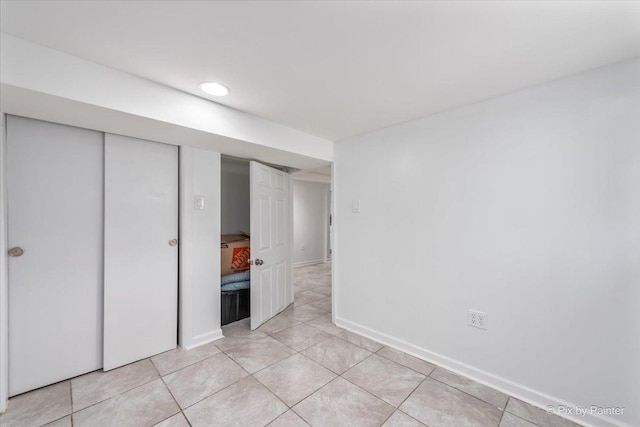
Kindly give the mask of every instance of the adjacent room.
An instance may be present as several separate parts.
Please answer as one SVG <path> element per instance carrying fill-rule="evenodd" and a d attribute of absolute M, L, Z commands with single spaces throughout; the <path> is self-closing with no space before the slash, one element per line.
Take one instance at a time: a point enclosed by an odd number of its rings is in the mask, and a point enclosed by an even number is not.
<path fill-rule="evenodd" d="M 421 427 L 640 427 L 640 1 L 216 1 L 0 0 L 0 427 L 414 426 Z"/>

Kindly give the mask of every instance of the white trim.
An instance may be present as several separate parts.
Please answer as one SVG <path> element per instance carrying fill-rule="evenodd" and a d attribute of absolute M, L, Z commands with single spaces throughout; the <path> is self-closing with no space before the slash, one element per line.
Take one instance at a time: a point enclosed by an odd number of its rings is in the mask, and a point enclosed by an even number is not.
<path fill-rule="evenodd" d="M 186 247 L 185 242 L 189 241 L 192 235 L 192 223 L 190 213 L 185 206 L 189 203 L 185 200 L 187 195 L 191 195 L 193 186 L 192 167 L 191 157 L 186 153 L 184 148 L 180 146 L 179 153 L 179 254 L 178 287 L 179 292 L 178 315 L 178 346 L 184 349 L 192 348 L 194 344 L 192 335 L 193 327 L 192 301 L 193 297 L 192 287 L 187 278 L 187 268 L 185 260 L 185 251 Z"/>
<path fill-rule="evenodd" d="M 332 218 L 332 223 L 330 227 L 330 241 L 331 255 L 330 259 L 332 271 L 331 279 L 332 295 L 332 311 L 331 309 L 332 322 L 336 324 L 337 312 L 337 302 L 339 297 L 337 283 L 337 255 L 336 257 L 337 245 L 336 240 L 337 234 L 337 216 L 336 214 L 338 211 L 336 203 L 337 199 L 336 192 L 336 164 L 335 162 L 331 164 L 330 205 L 330 214 Z"/>
<path fill-rule="evenodd" d="M 335 316 L 335 324 L 338 326 L 401 351 L 459 374 L 544 410 L 550 405 L 557 407 L 561 405 L 568 407 L 574 407 L 579 406 L 528 387 L 448 357 L 414 345 L 410 343 L 351 321 Z M 574 422 L 589 427 L 633 427 L 629 424 L 607 417 L 588 414 L 584 417 L 564 417 Z"/>
<path fill-rule="evenodd" d="M 287 266 L 288 264 L 286 292 L 287 298 L 285 308 L 294 302 L 295 297 L 294 288 L 293 270 L 295 266 L 293 262 L 294 258 L 294 207 L 293 209 L 294 180 L 291 174 L 287 174 L 288 198 L 288 207 L 287 212 L 288 216 L 287 227 L 289 232 L 288 235 L 288 241 L 289 249 Z"/>
<path fill-rule="evenodd" d="M 188 346 L 180 346 L 185 350 L 191 350 L 195 348 L 200 347 L 207 344 L 220 339 L 224 338 L 224 336 L 221 329 L 210 332 L 193 337 L 190 341 Z"/>
<path fill-rule="evenodd" d="M 329 182 L 323 196 L 324 200 L 323 207 L 324 205 L 324 227 L 326 227 L 323 233 L 323 254 L 325 262 L 329 259 L 330 230 L 331 202 L 331 186 L 330 182 Z"/>
<path fill-rule="evenodd" d="M 294 268 L 304 267 L 313 265 L 320 264 L 327 262 L 327 260 L 323 258 L 324 259 L 319 259 L 307 261 L 299 262 L 293 264 Z"/>
<path fill-rule="evenodd" d="M 8 366 L 8 257 L 7 252 L 8 248 L 7 221 L 6 180 L 6 167 L 5 163 L 6 155 L 6 115 L 0 111 L 0 413 L 6 412 L 8 404 L 8 377 L 9 373 Z"/>

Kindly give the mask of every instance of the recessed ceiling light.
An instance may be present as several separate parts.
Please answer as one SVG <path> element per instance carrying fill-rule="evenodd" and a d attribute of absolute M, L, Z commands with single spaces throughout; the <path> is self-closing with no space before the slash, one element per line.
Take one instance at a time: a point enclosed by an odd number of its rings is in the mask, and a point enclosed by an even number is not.
<path fill-rule="evenodd" d="M 220 97 L 225 96 L 230 92 L 228 88 L 220 83 L 212 82 L 204 82 L 199 85 L 201 90 L 211 95 Z"/>

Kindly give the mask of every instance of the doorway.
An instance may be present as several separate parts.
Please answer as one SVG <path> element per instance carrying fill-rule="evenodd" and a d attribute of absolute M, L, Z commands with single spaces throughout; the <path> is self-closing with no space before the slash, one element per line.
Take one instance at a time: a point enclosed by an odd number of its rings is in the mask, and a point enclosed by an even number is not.
<path fill-rule="evenodd" d="M 330 187 L 331 177 L 330 168 L 326 170 L 292 174 L 291 196 L 292 214 L 292 259 L 298 262 L 293 264 L 292 287 L 294 295 L 293 302 L 271 319 L 266 321 L 258 328 L 259 334 L 252 334 L 250 320 L 246 319 L 223 326 L 224 337 L 264 337 L 265 333 L 277 341 L 283 340 L 290 344 L 288 340 L 294 338 L 285 336 L 283 330 L 303 324 L 301 330 L 315 332 L 302 341 L 309 343 L 322 335 L 315 333 L 319 330 L 329 334 L 336 334 L 343 331 L 332 322 L 332 265 L 330 259 L 330 235 L 331 198 Z M 229 349 L 242 353 L 242 349 L 235 349 L 231 340 Z M 253 250 L 256 231 L 254 227 L 251 245 Z M 227 344 L 223 342 L 219 345 L 226 350 Z M 308 256 L 301 260 L 297 256 Z M 304 329 L 310 325 L 315 329 Z M 256 258 L 252 251 L 252 258 Z"/>
<path fill-rule="evenodd" d="M 292 190 L 291 177 L 286 171 L 253 161 L 222 157 L 221 165 L 221 321 L 223 325 L 249 317 L 250 328 L 255 329 L 286 308 L 293 299 L 291 272 L 292 246 Z"/>
<path fill-rule="evenodd" d="M 328 313 L 314 320 L 316 326 L 332 330 L 336 326 L 332 325 L 332 266 L 331 262 L 332 242 L 332 210 L 331 189 L 332 175 L 330 165 L 322 168 L 299 172 L 294 175 L 294 195 L 293 199 L 294 215 L 294 271 L 295 307 L 307 305 L 324 310 Z"/>

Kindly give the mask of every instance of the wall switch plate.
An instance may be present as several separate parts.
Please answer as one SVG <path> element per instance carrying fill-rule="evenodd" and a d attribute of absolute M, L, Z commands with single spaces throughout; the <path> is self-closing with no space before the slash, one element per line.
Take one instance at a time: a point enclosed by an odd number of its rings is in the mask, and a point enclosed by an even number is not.
<path fill-rule="evenodd" d="M 194 196 L 194 210 L 204 210 L 205 208 L 205 200 L 204 196 Z"/>
<path fill-rule="evenodd" d="M 352 212 L 355 213 L 360 213 L 360 201 L 358 200 L 353 200 L 352 203 Z"/>
<path fill-rule="evenodd" d="M 468 312 L 468 325 L 471 326 L 482 329 L 488 329 L 487 318 L 487 313 L 469 309 Z"/>

